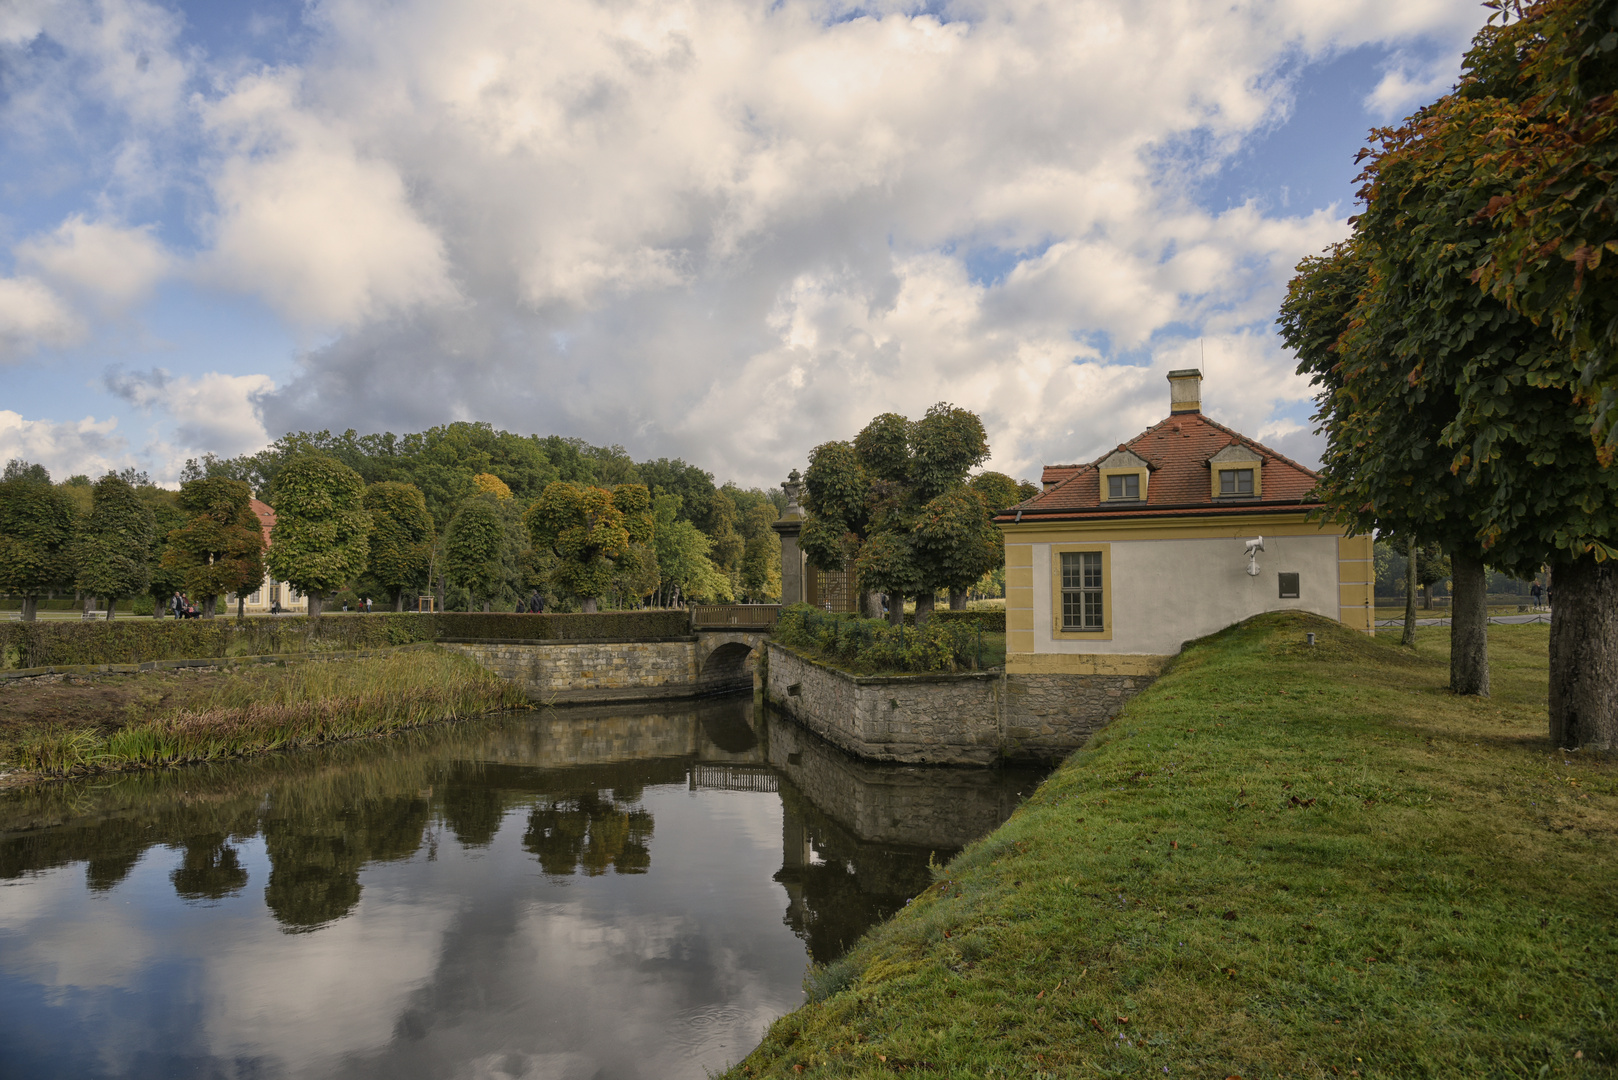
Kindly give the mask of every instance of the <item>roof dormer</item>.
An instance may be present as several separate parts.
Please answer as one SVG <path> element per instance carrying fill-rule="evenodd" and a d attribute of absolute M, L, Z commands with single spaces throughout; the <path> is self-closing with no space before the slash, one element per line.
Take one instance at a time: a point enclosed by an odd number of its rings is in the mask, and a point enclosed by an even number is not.
<path fill-rule="evenodd" d="M 1146 501 L 1151 466 L 1145 459 L 1121 446 L 1098 463 L 1099 485 L 1099 498 L 1102 503 L 1140 503 Z"/>

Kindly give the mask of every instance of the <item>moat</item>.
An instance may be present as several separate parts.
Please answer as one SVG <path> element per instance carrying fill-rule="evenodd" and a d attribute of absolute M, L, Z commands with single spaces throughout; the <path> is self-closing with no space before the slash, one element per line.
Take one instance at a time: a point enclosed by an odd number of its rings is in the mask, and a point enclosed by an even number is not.
<path fill-rule="evenodd" d="M 806 965 L 833 959 L 930 883 L 929 859 L 941 861 L 1000 824 L 1041 779 L 1042 771 L 881 766 L 852 760 L 795 725 L 760 713 L 746 696 L 675 705 L 560 710 L 493 719 L 225 765 L 91 779 L 0 794 L 0 1058 L 8 1075 L 35 1077 L 700 1077 L 746 1055 L 772 1020 L 800 1004 Z"/>

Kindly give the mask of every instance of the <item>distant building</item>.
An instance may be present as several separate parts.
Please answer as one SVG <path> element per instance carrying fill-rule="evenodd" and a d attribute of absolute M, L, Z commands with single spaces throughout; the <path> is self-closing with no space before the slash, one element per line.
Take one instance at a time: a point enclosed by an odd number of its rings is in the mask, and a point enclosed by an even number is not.
<path fill-rule="evenodd" d="M 1266 611 L 1303 609 L 1373 634 L 1372 537 L 1346 537 L 1344 528 L 1310 517 L 1324 506 L 1310 497 L 1318 474 L 1201 414 L 1201 372 L 1183 370 L 1170 372 L 1170 416 L 1091 463 L 1045 467 L 1042 492 L 996 517 L 1006 542 L 1007 666 L 1008 673 L 1150 675 L 1189 641 Z"/>
<path fill-rule="evenodd" d="M 262 613 L 269 612 L 277 603 L 282 611 L 307 612 L 307 598 L 286 583 L 276 581 L 266 569 L 266 576 L 258 589 L 245 597 L 245 611 Z M 270 506 L 256 499 L 251 499 L 251 507 L 260 520 L 266 552 L 270 546 L 272 532 L 277 516 Z M 227 606 L 232 609 L 238 600 L 235 593 L 227 597 Z"/>

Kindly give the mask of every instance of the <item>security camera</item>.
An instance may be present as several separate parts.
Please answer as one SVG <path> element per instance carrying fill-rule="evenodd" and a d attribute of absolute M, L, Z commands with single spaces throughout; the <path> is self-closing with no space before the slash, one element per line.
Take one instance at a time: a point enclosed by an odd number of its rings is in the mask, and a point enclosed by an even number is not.
<path fill-rule="evenodd" d="M 1256 577 L 1261 573 L 1257 560 L 1258 553 L 1264 550 L 1263 538 L 1261 537 L 1245 541 L 1245 551 L 1248 561 L 1248 565 L 1246 571 L 1249 576 Z"/>
<path fill-rule="evenodd" d="M 1265 550 L 1263 538 L 1261 537 L 1245 541 L 1245 549 L 1248 554 L 1252 554 L 1257 552 L 1261 552 Z"/>

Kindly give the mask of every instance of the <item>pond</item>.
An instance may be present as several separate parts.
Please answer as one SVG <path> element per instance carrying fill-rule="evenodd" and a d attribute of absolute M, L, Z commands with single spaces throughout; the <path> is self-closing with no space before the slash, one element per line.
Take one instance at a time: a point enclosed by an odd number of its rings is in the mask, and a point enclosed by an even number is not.
<path fill-rule="evenodd" d="M 17 1077 L 701 1077 L 749 1053 L 772 1020 L 800 1004 L 806 965 L 834 959 L 930 883 L 929 865 L 998 826 L 1040 779 L 1040 772 L 882 766 L 856 761 L 741 697 L 686 704 L 559 710 L 452 725 L 310 752 L 19 790 L 0 796 L 0 1069 Z"/>

